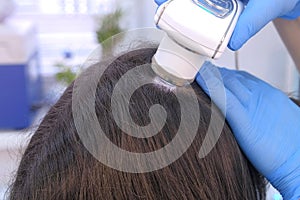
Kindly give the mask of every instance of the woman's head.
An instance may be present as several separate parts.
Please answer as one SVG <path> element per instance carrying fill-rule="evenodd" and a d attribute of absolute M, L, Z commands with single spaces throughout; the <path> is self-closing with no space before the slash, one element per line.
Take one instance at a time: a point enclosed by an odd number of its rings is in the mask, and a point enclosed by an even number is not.
<path fill-rule="evenodd" d="M 182 122 L 182 113 L 181 106 L 176 94 L 182 95 L 189 104 L 190 95 L 195 92 L 200 113 L 199 119 L 193 119 L 198 126 L 194 139 L 182 156 L 163 168 L 143 173 L 133 173 L 120 171 L 106 165 L 90 153 L 89 149 L 82 140 L 84 134 L 81 130 L 79 135 L 74 116 L 74 93 L 77 84 L 70 85 L 60 99 L 49 111 L 33 136 L 22 158 L 15 180 L 10 191 L 10 199 L 263 199 L 265 190 L 264 180 L 255 170 L 241 152 L 227 124 L 224 125 L 220 138 L 210 153 L 205 158 L 199 158 L 198 153 L 208 130 L 212 110 L 210 100 L 196 84 L 192 84 L 192 87 L 182 88 L 174 87 L 160 81 L 151 70 L 150 63 L 156 49 L 150 48 L 133 51 L 120 56 L 110 64 L 98 81 L 94 100 L 94 110 L 99 124 L 106 137 L 119 148 L 133 153 L 148 153 L 162 149 L 175 138 Z M 143 77 L 136 78 L 151 80 L 150 82 L 138 88 L 132 93 L 127 106 L 132 120 L 136 126 L 144 127 L 152 123 L 149 109 L 158 104 L 164 108 L 165 122 L 156 135 L 146 138 L 134 137 L 123 131 L 122 126 L 126 127 L 127 121 L 123 121 L 121 110 L 126 108 L 119 105 L 118 113 L 114 113 L 116 104 L 111 102 L 116 86 L 125 73 L 139 66 L 147 66 Z M 95 69 L 107 67 L 105 63 L 98 63 L 81 75 L 88 80 L 89 75 L 94 75 Z M 127 88 L 137 80 L 127 80 L 128 85 L 123 83 L 124 95 L 132 88 Z M 89 110 L 78 117 L 88 119 L 92 115 Z M 82 96 L 80 106 L 84 106 L 88 96 Z M 84 129 L 88 133 L 93 126 L 83 124 Z M 152 133 L 141 132 L 148 129 L 141 129 L 140 135 L 148 135 Z M 110 152 L 105 152 L 106 159 L 110 159 Z M 116 115 L 121 116 L 119 122 L 115 121 Z M 185 127 L 184 131 L 189 135 L 189 127 Z M 135 169 L 141 167 L 139 163 L 135 163 Z M 218 119 L 222 122 L 223 118 L 220 114 Z M 100 130 L 92 130 L 95 132 L 100 134 Z M 123 163 L 123 160 L 119 160 L 115 163 Z M 93 147 L 96 151 L 102 148 Z M 98 154 L 103 157 L 103 152 Z M 164 155 L 161 159 L 167 159 Z"/>

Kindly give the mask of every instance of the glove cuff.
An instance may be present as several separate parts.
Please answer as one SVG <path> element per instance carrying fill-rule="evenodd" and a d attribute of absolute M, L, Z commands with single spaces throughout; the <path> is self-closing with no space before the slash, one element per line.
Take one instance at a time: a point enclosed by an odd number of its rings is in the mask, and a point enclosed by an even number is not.
<path fill-rule="evenodd" d="M 273 173 L 267 177 L 273 186 L 280 192 L 283 197 L 283 199 L 292 200 L 299 200 L 300 198 L 300 145 L 299 148 L 293 156 Z"/>

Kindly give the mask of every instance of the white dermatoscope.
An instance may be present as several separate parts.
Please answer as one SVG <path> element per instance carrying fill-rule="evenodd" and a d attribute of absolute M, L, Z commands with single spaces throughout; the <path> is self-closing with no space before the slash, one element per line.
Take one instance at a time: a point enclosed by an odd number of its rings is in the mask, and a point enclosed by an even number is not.
<path fill-rule="evenodd" d="M 155 17 L 155 24 L 161 29 L 166 32 L 166 36 L 162 40 L 155 55 L 152 60 L 152 69 L 156 74 L 169 83 L 179 86 L 183 86 L 193 82 L 199 70 L 207 58 L 218 59 L 224 51 L 229 41 L 235 27 L 237 21 L 243 9 L 243 3 L 238 0 L 169 0 L 160 6 L 157 11 Z"/>

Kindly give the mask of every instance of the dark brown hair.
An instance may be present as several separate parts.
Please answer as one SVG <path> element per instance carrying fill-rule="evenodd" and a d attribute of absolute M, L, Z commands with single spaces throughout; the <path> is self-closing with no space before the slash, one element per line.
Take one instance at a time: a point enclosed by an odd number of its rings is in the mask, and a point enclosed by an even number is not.
<path fill-rule="evenodd" d="M 294 103 L 300 107 L 300 100 L 292 98 L 291 99 Z"/>
<path fill-rule="evenodd" d="M 194 141 L 185 153 L 177 160 L 165 168 L 145 173 L 128 173 L 119 171 L 106 166 L 93 157 L 84 146 L 78 135 L 73 119 L 72 106 L 72 93 L 74 84 L 70 85 L 59 100 L 49 111 L 34 134 L 23 156 L 14 181 L 11 187 L 9 196 L 10 200 L 60 199 L 167 199 L 229 199 L 233 200 L 250 199 L 265 199 L 265 181 L 248 161 L 239 148 L 227 123 L 223 128 L 221 136 L 216 145 L 205 158 L 199 159 L 198 153 L 207 131 L 211 113 L 211 103 L 209 97 L 193 82 L 192 88 L 180 91 L 187 94 L 194 90 L 197 96 L 201 113 L 198 132 Z M 119 128 L 114 121 L 111 111 L 111 103 L 110 99 L 115 85 L 124 73 L 137 66 L 145 64 L 149 65 L 149 73 L 144 76 L 155 77 L 155 75 L 150 69 L 151 59 L 157 49 L 145 48 L 124 54 L 111 63 L 99 81 L 96 93 L 95 109 L 99 122 L 107 137 L 119 147 L 132 152 L 150 152 L 161 148 L 168 144 L 175 136 L 181 119 L 181 112 L 179 103 L 174 94 L 174 90 L 165 85 L 156 83 L 144 85 L 133 93 L 129 107 L 132 119 L 140 126 L 144 126 L 150 123 L 148 113 L 151 106 L 158 103 L 163 106 L 167 113 L 166 124 L 158 134 L 150 138 L 139 139 L 128 135 Z M 96 67 L 104 67 L 102 62 Z M 223 119 L 220 113 L 220 122 Z"/>

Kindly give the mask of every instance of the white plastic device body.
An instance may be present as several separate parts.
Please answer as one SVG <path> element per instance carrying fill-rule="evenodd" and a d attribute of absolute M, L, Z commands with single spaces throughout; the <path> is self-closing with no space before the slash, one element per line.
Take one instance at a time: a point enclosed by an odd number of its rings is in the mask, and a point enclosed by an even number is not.
<path fill-rule="evenodd" d="M 153 62 L 152 67 L 155 72 L 164 79 L 176 85 L 182 86 L 193 81 L 197 73 L 204 62 L 208 58 L 216 59 L 220 57 L 225 50 L 235 27 L 237 21 L 243 9 L 243 3 L 238 0 L 169 0 L 160 6 L 157 11 L 155 17 L 155 22 L 158 27 L 167 33 L 165 37 L 161 42 L 159 47 L 153 58 Z"/>

